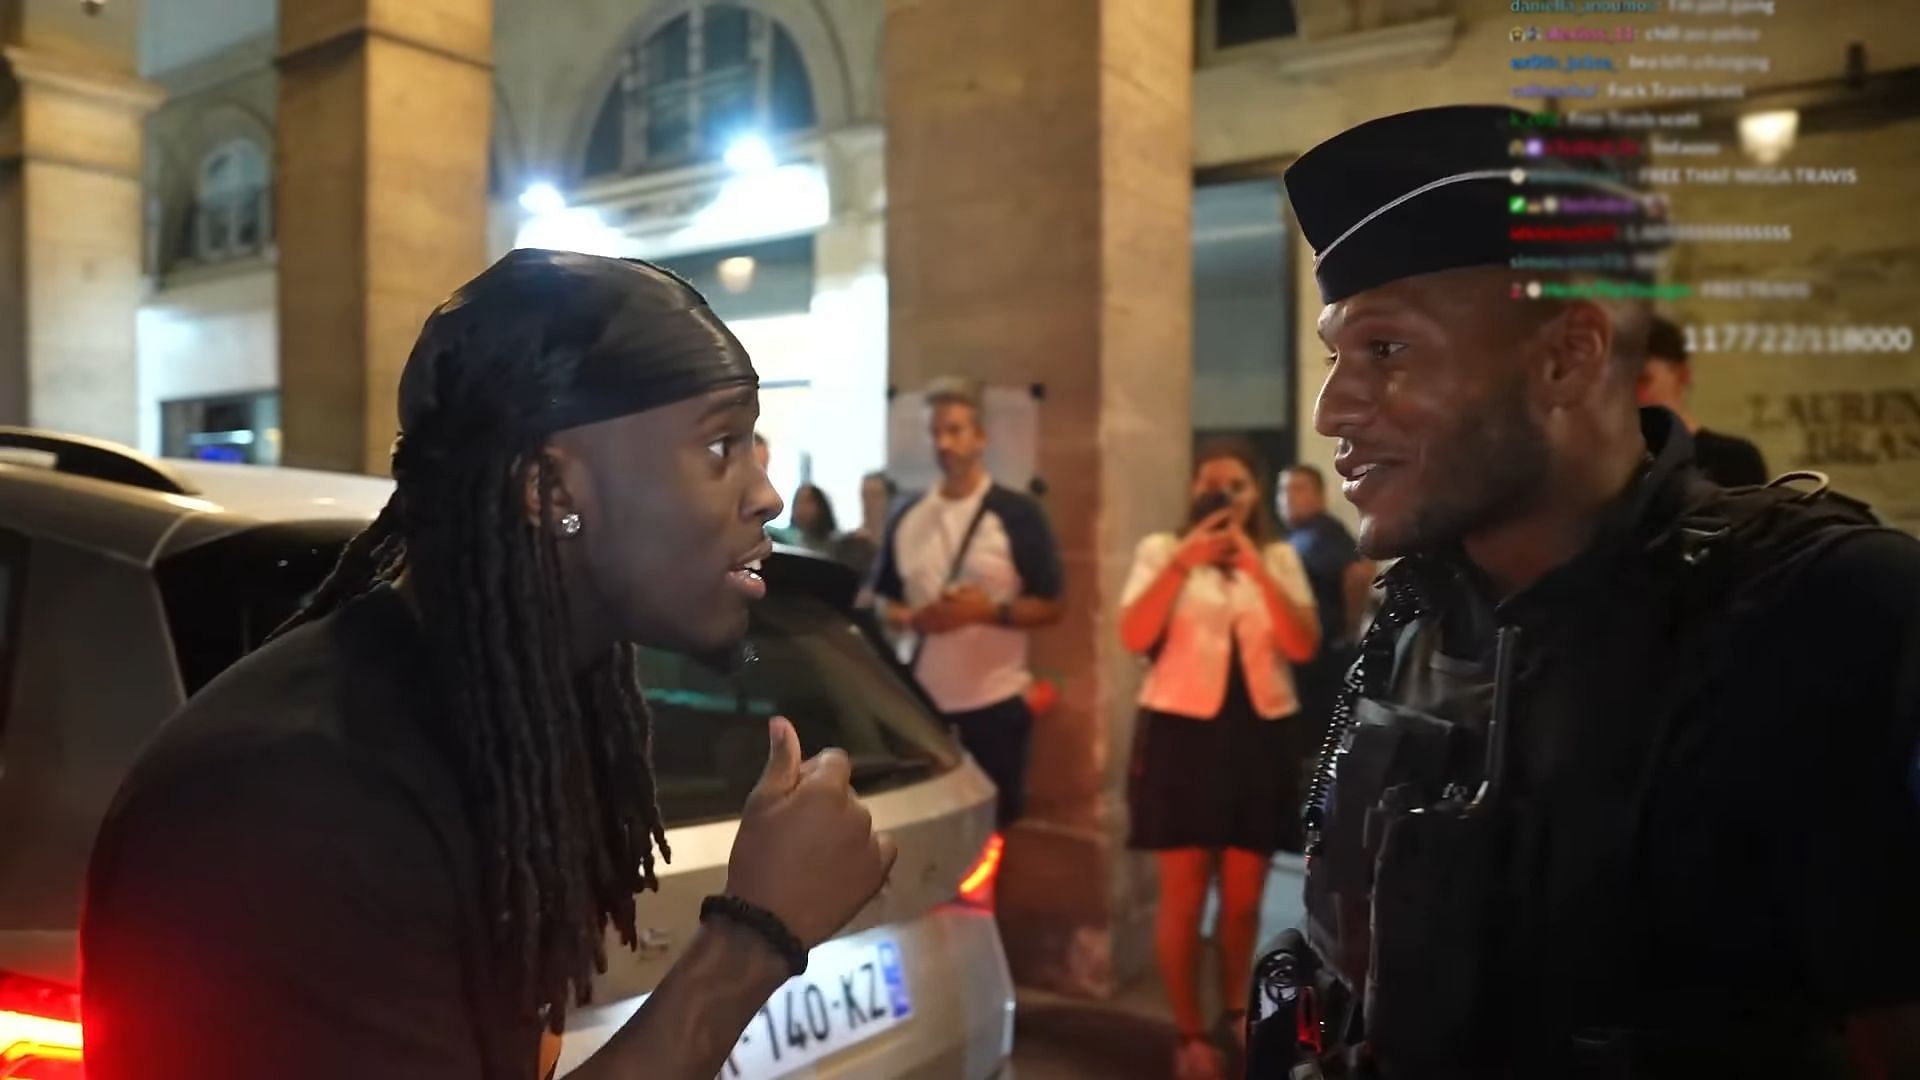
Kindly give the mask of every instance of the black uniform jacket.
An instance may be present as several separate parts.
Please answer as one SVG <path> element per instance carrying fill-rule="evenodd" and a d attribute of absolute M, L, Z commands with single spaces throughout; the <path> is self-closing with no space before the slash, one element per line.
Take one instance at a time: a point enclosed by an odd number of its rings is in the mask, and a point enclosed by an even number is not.
<path fill-rule="evenodd" d="M 1514 1061 L 1557 1061 L 1571 1040 L 1642 1044 L 1629 1056 L 1659 1057 L 1652 1044 L 1689 1043 L 1705 1062 L 1755 1031 L 1821 1042 L 1847 1014 L 1920 997 L 1920 542 L 1872 525 L 1850 500 L 1720 490 L 1699 478 L 1686 432 L 1661 410 L 1643 412 L 1650 459 L 1581 555 L 1500 604 L 1464 557 L 1446 554 L 1405 558 L 1388 573 L 1389 601 L 1371 650 L 1390 670 L 1368 674 L 1369 695 L 1459 726 L 1449 749 L 1438 754 L 1401 743 L 1392 766 L 1331 754 L 1331 806 L 1369 807 L 1411 768 L 1478 784 L 1491 690 L 1492 641 L 1499 626 L 1520 628 L 1501 851 L 1485 882 L 1494 911 L 1473 948 L 1491 976 L 1489 1045 Z M 1308 873 L 1308 940 L 1358 995 L 1368 987 L 1379 821 L 1335 813 Z M 1433 896 L 1435 912 L 1458 898 Z"/>

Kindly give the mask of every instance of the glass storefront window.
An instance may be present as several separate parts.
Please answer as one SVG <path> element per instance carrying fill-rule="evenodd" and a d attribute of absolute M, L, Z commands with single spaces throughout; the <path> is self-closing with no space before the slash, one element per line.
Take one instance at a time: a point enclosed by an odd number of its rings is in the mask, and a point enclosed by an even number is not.
<path fill-rule="evenodd" d="M 1194 279 L 1192 424 L 1197 437 L 1231 435 L 1250 440 L 1274 466 L 1294 460 L 1297 434 L 1293 421 L 1297 370 L 1293 346 L 1295 281 L 1291 267 L 1291 228 L 1278 175 L 1254 175 L 1196 185 L 1193 197 L 1193 263 Z"/>
<path fill-rule="evenodd" d="M 161 451 L 163 456 L 235 464 L 277 465 L 279 461 L 279 396 L 277 392 L 255 393 L 166 402 L 161 405 Z"/>

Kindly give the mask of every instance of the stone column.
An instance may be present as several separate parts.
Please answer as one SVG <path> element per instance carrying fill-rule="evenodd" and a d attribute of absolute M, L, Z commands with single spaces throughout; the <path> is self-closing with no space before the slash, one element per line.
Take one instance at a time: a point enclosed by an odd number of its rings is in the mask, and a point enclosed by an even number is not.
<path fill-rule="evenodd" d="M 285 464 L 384 474 L 395 432 L 397 379 L 425 315 L 449 292 L 484 267 L 486 259 L 488 147 L 491 117 L 491 0 L 282 0 L 280 11 L 279 99 L 276 151 L 280 361 Z"/>
<path fill-rule="evenodd" d="M 1122 781 L 1131 739 L 1139 666 L 1118 644 L 1119 593 L 1138 539 L 1177 520 L 1185 498 L 1190 438 L 1191 5 L 1123 0 L 889 0 L 885 39 L 888 207 L 887 226 L 892 382 L 907 391 L 948 372 L 1008 385 L 1044 384 L 1038 472 L 1049 488 L 1044 504 L 1061 539 L 1068 579 L 1066 620 L 1036 638 L 1036 667 L 1067 673 L 1060 706 L 1037 726 L 1030 783 L 1031 818 L 1011 834 L 998 895 L 1006 944 L 1018 981 L 1072 993 L 1104 996 L 1150 967 L 1150 880 L 1124 844 Z"/>
<path fill-rule="evenodd" d="M 133 444 L 138 440 L 136 320 L 143 289 L 142 117 L 160 100 L 157 90 L 133 77 L 131 48 L 87 48 L 90 25 L 33 12 L 0 45 L 0 357 L 0 423 L 30 425 Z"/>

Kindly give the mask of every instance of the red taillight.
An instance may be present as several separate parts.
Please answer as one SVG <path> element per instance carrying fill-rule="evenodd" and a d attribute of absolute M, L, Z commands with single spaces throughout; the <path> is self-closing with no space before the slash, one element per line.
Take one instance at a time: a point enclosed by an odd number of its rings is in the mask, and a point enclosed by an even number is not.
<path fill-rule="evenodd" d="M 1001 864 L 1004 848 L 1004 838 L 1000 833 L 995 833 L 990 836 L 977 861 L 961 881 L 959 889 L 960 899 L 966 903 L 984 906 L 992 906 L 994 886 Z"/>
<path fill-rule="evenodd" d="M 50 982 L 0 972 L 0 1080 L 81 1080 L 83 1043 L 80 1019 L 80 995 L 77 990 Z"/>

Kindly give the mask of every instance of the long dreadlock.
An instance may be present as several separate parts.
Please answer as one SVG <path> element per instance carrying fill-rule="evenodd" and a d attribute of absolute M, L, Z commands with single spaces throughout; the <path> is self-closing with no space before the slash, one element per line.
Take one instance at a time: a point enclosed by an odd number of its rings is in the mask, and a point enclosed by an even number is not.
<path fill-rule="evenodd" d="M 635 646 L 622 644 L 579 679 L 569 658 L 567 609 L 552 521 L 554 480 L 542 453 L 544 438 L 504 434 L 532 429 L 528 415 L 570 378 L 579 358 L 538 330 L 523 339 L 486 344 L 471 323 L 443 348 L 465 350 L 462 363 L 432 365 L 436 408 L 424 422 L 411 424 L 394 451 L 395 495 L 369 527 L 353 539 L 314 596 L 277 634 L 322 617 L 375 588 L 405 580 L 416 598 L 472 820 L 476 826 L 491 929 L 526 1012 L 543 1014 L 558 1032 L 569 1004 L 588 1001 L 592 976 L 605 970 L 604 930 L 611 923 L 629 949 L 637 943 L 635 894 L 658 887 L 654 849 L 669 857 L 651 763 L 651 719 L 642 694 Z M 528 522 L 525 493 L 530 478 L 541 492 L 538 523 Z M 419 348 L 434 347 L 431 322 Z M 528 350 L 548 359 L 528 364 Z"/>

